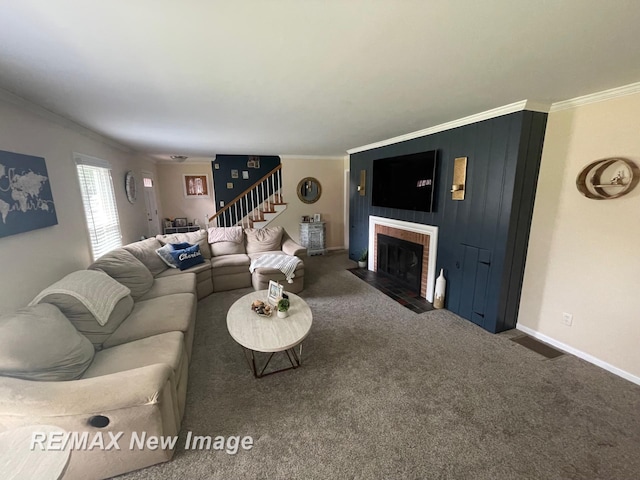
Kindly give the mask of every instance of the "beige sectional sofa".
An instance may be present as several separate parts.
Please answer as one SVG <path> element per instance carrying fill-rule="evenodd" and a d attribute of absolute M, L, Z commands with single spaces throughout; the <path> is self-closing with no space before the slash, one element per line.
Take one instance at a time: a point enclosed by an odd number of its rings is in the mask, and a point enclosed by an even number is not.
<path fill-rule="evenodd" d="M 285 276 L 278 268 L 261 267 L 249 272 L 251 260 L 267 254 L 282 255 L 303 255 L 305 250 L 287 236 L 283 229 L 237 230 L 233 227 L 146 239 L 109 252 L 83 271 L 73 273 L 41 292 L 28 307 L 0 316 L 0 433 L 27 427 L 35 433 L 43 426 L 53 426 L 77 435 L 88 434 L 89 443 L 97 435 L 121 434 L 120 449 L 109 450 L 72 448 L 63 479 L 102 479 L 169 460 L 174 452 L 169 449 L 128 449 L 132 435 L 173 437 L 178 434 L 185 408 L 189 364 L 194 335 L 197 300 L 213 292 L 253 286 L 257 289 L 267 288 L 269 280 L 285 281 Z M 199 245 L 205 262 L 183 271 L 170 267 L 155 253 L 163 244 L 183 242 Z M 286 291 L 299 292 L 304 286 L 304 265 L 301 260 L 296 266 L 292 283 L 286 284 Z"/>
<path fill-rule="evenodd" d="M 185 408 L 189 360 L 191 355 L 196 315 L 196 274 L 187 272 L 167 278 L 154 279 L 149 269 L 126 249 L 120 248 L 107 254 L 90 266 L 88 271 L 72 273 L 43 292 L 38 303 L 0 317 L 0 432 L 28 426 L 36 433 L 46 424 L 80 435 L 87 431 L 89 443 L 98 434 L 108 443 L 108 434 L 123 434 L 119 441 L 120 450 L 73 448 L 63 479 L 101 479 L 169 460 L 173 450 L 128 449 L 132 433 L 160 436 L 178 435 Z M 85 296 L 91 297 L 92 288 L 98 296 L 114 291 L 123 296 L 116 301 L 103 326 L 98 321 L 98 315 L 69 292 L 72 285 Z"/>
<path fill-rule="evenodd" d="M 207 230 L 201 230 L 197 232 L 163 235 L 124 247 L 142 261 L 155 255 L 155 249 L 165 244 L 185 242 L 199 245 L 205 262 L 186 270 L 197 274 L 198 299 L 212 292 L 217 292 L 253 286 L 255 290 L 267 289 L 270 279 L 284 284 L 286 290 L 296 294 L 304 289 L 304 262 L 300 261 L 295 269 L 292 283 L 288 283 L 283 273 L 276 268 L 258 267 L 253 273 L 249 270 L 252 260 L 264 255 L 287 255 L 301 257 L 306 256 L 306 249 L 293 240 L 282 227 L 255 229 L 244 229 L 240 227 L 213 227 Z M 158 264 L 154 274 L 157 279 L 179 274 L 179 270 L 169 268 Z M 225 232 L 217 237 L 234 239 L 209 242 L 219 232 Z"/>

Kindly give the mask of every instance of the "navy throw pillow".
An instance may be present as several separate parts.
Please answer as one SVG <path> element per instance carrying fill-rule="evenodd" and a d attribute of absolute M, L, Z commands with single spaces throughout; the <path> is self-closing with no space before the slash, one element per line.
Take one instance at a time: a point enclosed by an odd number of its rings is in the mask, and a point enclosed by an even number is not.
<path fill-rule="evenodd" d="M 199 245 L 195 245 L 182 249 L 175 249 L 172 251 L 170 253 L 177 265 L 180 270 L 185 270 L 199 264 L 204 263 L 204 259 L 200 251 Z"/>
<path fill-rule="evenodd" d="M 174 251 L 175 250 L 180 250 L 188 248 L 192 246 L 192 245 L 186 242 L 182 242 L 184 243 L 180 243 L 170 244 Z"/>

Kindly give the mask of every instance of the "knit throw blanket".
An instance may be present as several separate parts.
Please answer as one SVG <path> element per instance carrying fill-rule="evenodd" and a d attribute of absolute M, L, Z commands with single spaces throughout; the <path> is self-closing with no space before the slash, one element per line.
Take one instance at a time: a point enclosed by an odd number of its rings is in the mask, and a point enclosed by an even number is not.
<path fill-rule="evenodd" d="M 30 302 L 30 306 L 37 304 L 47 296 L 53 294 L 64 294 L 74 297 L 83 304 L 102 326 L 106 324 L 117 303 L 123 298 L 130 294 L 130 289 L 126 287 L 102 272 L 90 270 L 82 270 L 71 273 L 42 291 Z"/>
<path fill-rule="evenodd" d="M 293 283 L 293 279 L 295 276 L 294 272 L 300 260 L 298 257 L 288 255 L 270 254 L 265 254 L 253 260 L 252 261 L 249 268 L 252 274 L 256 268 L 268 268 L 279 269 L 285 276 L 288 283 Z"/>

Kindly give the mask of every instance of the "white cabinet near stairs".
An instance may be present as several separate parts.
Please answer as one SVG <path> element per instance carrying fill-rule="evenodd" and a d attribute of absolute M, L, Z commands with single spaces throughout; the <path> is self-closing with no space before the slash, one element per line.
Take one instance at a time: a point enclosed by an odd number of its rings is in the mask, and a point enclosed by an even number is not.
<path fill-rule="evenodd" d="M 300 245 L 307 247 L 307 255 L 323 255 L 327 252 L 325 244 L 326 232 L 325 222 L 304 222 L 300 224 Z"/>

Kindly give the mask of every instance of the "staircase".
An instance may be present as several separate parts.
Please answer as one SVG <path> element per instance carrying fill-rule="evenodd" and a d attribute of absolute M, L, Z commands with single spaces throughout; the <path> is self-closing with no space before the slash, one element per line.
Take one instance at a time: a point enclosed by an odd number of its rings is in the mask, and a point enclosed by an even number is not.
<path fill-rule="evenodd" d="M 228 203 L 209 218 L 209 226 L 227 227 L 234 226 L 241 226 L 245 228 L 262 228 L 266 226 L 283 212 L 288 207 L 283 201 L 281 193 L 282 184 L 281 165 L 279 165 L 260 179 L 254 185 L 243 192 L 232 201 Z"/>

